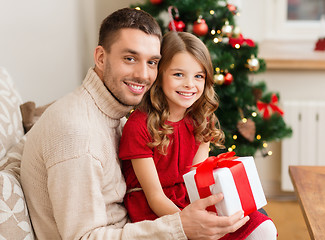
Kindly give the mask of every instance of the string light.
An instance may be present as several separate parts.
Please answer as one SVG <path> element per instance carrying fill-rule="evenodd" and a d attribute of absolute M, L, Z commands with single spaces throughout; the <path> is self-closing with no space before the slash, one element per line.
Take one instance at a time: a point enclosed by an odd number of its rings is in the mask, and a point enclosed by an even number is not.
<path fill-rule="evenodd" d="M 242 122 L 245 123 L 247 122 L 247 118 L 242 118 Z"/>
<path fill-rule="evenodd" d="M 263 144 L 264 149 L 265 148 L 269 145 L 265 142 Z"/>
<path fill-rule="evenodd" d="M 221 30 L 217 30 L 217 34 L 221 34 Z"/>
<path fill-rule="evenodd" d="M 266 153 L 270 156 L 274 153 L 272 151 L 268 151 L 268 153 Z"/>
<path fill-rule="evenodd" d="M 235 44 L 235 48 L 238 49 L 241 47 L 240 44 L 236 43 L 238 44 Z"/>
<path fill-rule="evenodd" d="M 215 35 L 216 33 L 217 32 L 213 29 L 212 31 L 211 29 L 211 35 Z"/>
<path fill-rule="evenodd" d="M 237 135 L 233 135 L 233 139 L 236 140 L 237 140 L 238 136 Z"/>
<path fill-rule="evenodd" d="M 257 113 L 256 112 L 252 112 L 251 116 L 252 115 L 254 117 L 258 116 L 257 115 Z"/>
<path fill-rule="evenodd" d="M 135 7 L 136 10 L 141 10 L 141 8 L 139 7 Z"/>
<path fill-rule="evenodd" d="M 215 38 L 213 39 L 214 43 L 218 43 L 219 41 L 219 39 L 217 38 Z"/>
<path fill-rule="evenodd" d="M 236 145 L 232 145 L 231 148 L 234 150 L 236 147 Z"/>
<path fill-rule="evenodd" d="M 229 152 L 232 152 L 233 150 L 230 146 L 228 149 Z"/>
<path fill-rule="evenodd" d="M 257 135 L 256 138 L 258 140 L 262 139 L 261 138 L 261 135 Z"/>
<path fill-rule="evenodd" d="M 210 14 L 212 15 L 216 12 L 214 10 L 210 10 Z"/>

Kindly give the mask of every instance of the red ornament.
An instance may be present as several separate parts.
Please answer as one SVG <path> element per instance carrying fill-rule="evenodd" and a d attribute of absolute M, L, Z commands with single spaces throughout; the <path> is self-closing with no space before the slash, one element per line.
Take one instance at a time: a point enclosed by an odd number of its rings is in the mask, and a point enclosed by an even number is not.
<path fill-rule="evenodd" d="M 151 3 L 155 5 L 158 5 L 162 3 L 164 1 L 162 0 L 150 0 Z"/>
<path fill-rule="evenodd" d="M 173 20 L 169 23 L 168 27 L 170 31 L 173 31 L 174 30 L 173 25 L 174 23 L 175 29 L 178 32 L 182 32 L 184 31 L 186 26 L 184 22 L 180 20 L 178 19 L 180 18 L 175 18 L 175 20 Z"/>
<path fill-rule="evenodd" d="M 207 34 L 208 32 L 208 26 L 205 21 L 204 19 L 200 18 L 198 20 L 194 22 L 193 27 L 193 33 L 199 36 L 203 36 Z"/>
<path fill-rule="evenodd" d="M 237 43 L 239 46 L 246 45 L 250 47 L 254 47 L 255 45 L 254 41 L 250 39 L 245 39 L 241 33 L 237 38 L 234 38 L 230 37 L 229 39 L 229 43 L 232 47 L 236 47 Z"/>
<path fill-rule="evenodd" d="M 237 12 L 237 7 L 235 5 L 231 4 L 227 4 L 227 7 L 229 10 L 231 12 L 235 15 Z"/>
<path fill-rule="evenodd" d="M 224 85 L 229 85 L 233 82 L 233 78 L 232 74 L 228 73 L 226 73 L 226 75 L 224 77 Z"/>

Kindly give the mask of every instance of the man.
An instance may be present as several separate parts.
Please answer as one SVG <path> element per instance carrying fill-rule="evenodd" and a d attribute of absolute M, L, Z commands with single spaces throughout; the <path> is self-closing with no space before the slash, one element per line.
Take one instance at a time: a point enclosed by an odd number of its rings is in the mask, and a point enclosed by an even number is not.
<path fill-rule="evenodd" d="M 160 49 L 161 33 L 158 25 L 148 13 L 134 9 L 121 9 L 108 16 L 103 22 L 100 30 L 99 43 L 94 52 L 95 68 L 90 69 L 81 87 L 51 105 L 29 132 L 22 159 L 21 170 L 21 179 L 35 233 L 38 239 L 200 239 L 217 239 L 227 233 L 234 231 L 244 224 L 248 219 L 242 217 L 240 212 L 230 217 L 219 217 L 205 211 L 206 207 L 221 200 L 222 196 L 212 196 L 190 205 L 181 212 L 173 215 L 165 216 L 154 221 L 147 221 L 136 223 L 128 223 L 127 213 L 123 205 L 123 199 L 126 189 L 117 154 L 119 140 L 124 122 L 123 117 L 136 105 L 140 102 L 144 94 L 151 86 L 157 75 L 157 67 L 160 57 Z"/>

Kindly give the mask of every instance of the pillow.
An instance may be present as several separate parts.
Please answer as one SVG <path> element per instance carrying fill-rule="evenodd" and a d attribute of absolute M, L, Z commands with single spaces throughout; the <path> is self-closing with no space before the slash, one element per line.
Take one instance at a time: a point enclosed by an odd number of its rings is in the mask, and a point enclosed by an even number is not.
<path fill-rule="evenodd" d="M 0 239 L 34 239 L 34 235 L 29 216 L 25 200 L 20 182 L 20 166 L 24 145 L 26 140 L 26 136 L 23 136 L 19 142 L 10 149 L 8 151 L 5 157 L 1 159 L 0 164 L 2 167 L 0 173 Z"/>
<path fill-rule="evenodd" d="M 13 82 L 9 74 L 4 68 L 0 67 L 0 160 L 4 157 L 9 149 L 20 140 L 24 133 L 22 122 L 22 119 L 19 106 L 22 102 L 21 98 L 18 92 L 15 90 Z"/>
<path fill-rule="evenodd" d="M 46 105 L 38 107 L 36 107 L 36 105 L 34 102 L 30 101 L 20 105 L 20 108 L 22 116 L 22 119 L 23 127 L 26 134 L 40 117 L 46 109 L 46 108 L 52 104 L 53 103 L 50 103 Z"/>
<path fill-rule="evenodd" d="M 12 173 L 11 170 L 4 170 L 0 172 L 0 232 L 0 239 L 34 239 L 33 229 L 30 221 L 26 204 L 25 200 L 21 186 L 19 182 Z"/>

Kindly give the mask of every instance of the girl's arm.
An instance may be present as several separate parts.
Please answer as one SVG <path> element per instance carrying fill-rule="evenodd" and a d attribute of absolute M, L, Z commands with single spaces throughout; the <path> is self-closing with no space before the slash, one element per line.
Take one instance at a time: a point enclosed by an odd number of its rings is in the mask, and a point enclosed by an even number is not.
<path fill-rule="evenodd" d="M 204 161 L 205 159 L 209 157 L 209 152 L 210 142 L 202 142 L 199 147 L 196 154 L 195 155 L 193 159 L 193 165 L 197 164 Z M 192 170 L 195 168 L 190 169 Z"/>
<path fill-rule="evenodd" d="M 140 184 L 144 192 L 150 207 L 155 214 L 160 217 L 161 216 L 175 213 L 181 211 L 164 193 L 161 185 L 159 179 L 156 167 L 152 158 L 140 158 L 138 159 L 133 159 L 131 160 L 135 173 Z"/>

